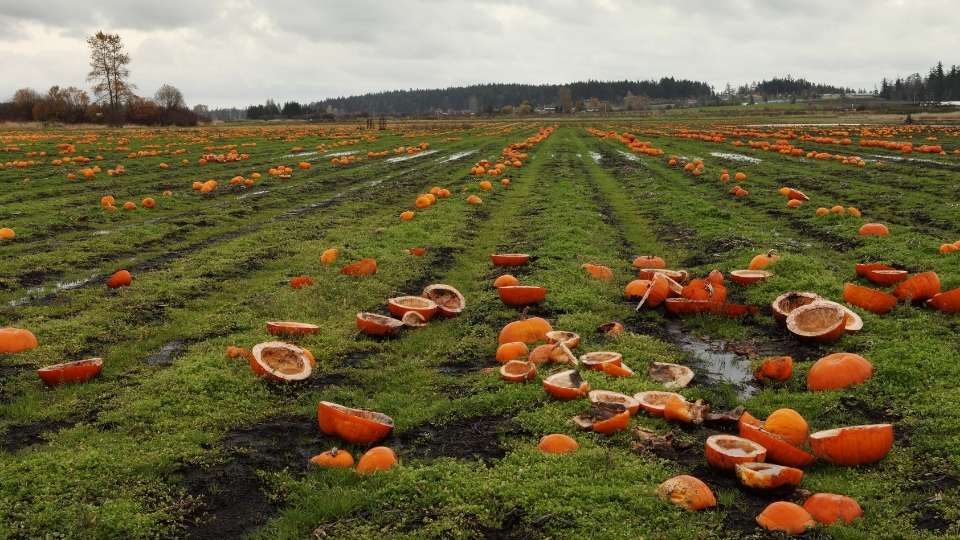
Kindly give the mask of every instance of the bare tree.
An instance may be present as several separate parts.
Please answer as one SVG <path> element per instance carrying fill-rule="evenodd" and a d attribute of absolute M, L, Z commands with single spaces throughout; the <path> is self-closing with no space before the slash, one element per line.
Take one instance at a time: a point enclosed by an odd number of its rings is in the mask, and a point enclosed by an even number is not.
<path fill-rule="evenodd" d="M 164 84 L 155 92 L 154 100 L 164 108 L 168 110 L 177 110 L 186 108 L 186 104 L 182 92 L 174 86 L 168 84 Z"/>
<path fill-rule="evenodd" d="M 119 122 L 120 108 L 123 99 L 129 95 L 134 87 L 127 79 L 129 75 L 128 65 L 130 61 L 129 55 L 125 52 L 120 36 L 116 34 L 107 34 L 99 30 L 95 35 L 88 38 L 87 43 L 90 48 L 91 58 L 90 62 L 91 70 L 87 77 L 88 81 L 94 83 L 93 91 L 98 101 L 106 103 L 111 114 L 109 120 L 113 123 Z"/>

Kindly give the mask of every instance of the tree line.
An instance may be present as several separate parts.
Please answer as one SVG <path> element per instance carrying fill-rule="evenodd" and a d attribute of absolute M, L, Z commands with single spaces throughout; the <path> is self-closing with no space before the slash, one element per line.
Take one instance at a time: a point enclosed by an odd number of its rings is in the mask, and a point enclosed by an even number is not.
<path fill-rule="evenodd" d="M 893 80 L 883 78 L 879 92 L 879 96 L 889 100 L 919 102 L 926 101 L 960 101 L 960 66 L 952 65 L 948 71 L 940 60 L 925 76 L 915 73 L 903 78 L 899 76 Z"/>
<path fill-rule="evenodd" d="M 0 121 L 28 121 L 74 123 L 106 123 L 119 126 L 125 122 L 148 125 L 176 125 L 185 126 L 196 125 L 200 117 L 195 110 L 188 109 L 182 93 L 172 85 L 164 84 L 157 90 L 152 99 L 135 94 L 136 86 L 129 81 L 129 69 L 130 57 L 125 51 L 120 35 L 101 32 L 87 38 L 90 55 L 90 71 L 86 80 L 92 84 L 92 97 L 86 91 L 73 86 L 63 87 L 54 85 L 45 94 L 29 88 L 18 89 L 8 101 L 0 103 Z"/>

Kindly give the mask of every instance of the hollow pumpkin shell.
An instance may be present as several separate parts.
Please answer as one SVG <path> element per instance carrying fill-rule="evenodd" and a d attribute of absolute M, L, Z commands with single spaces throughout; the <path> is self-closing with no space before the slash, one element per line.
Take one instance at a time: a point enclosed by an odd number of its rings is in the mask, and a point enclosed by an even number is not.
<path fill-rule="evenodd" d="M 454 287 L 444 284 L 434 284 L 427 286 L 420 295 L 432 301 L 437 305 L 439 314 L 447 318 L 457 317 L 466 308 L 466 302 L 462 293 Z"/>
<path fill-rule="evenodd" d="M 526 264 L 529 260 L 530 256 L 527 254 L 520 254 L 515 253 L 511 254 L 491 254 L 491 260 L 494 266 L 518 266 Z"/>
<path fill-rule="evenodd" d="M 312 370 L 311 356 L 302 348 L 288 343 L 277 341 L 258 343 L 251 350 L 247 359 L 252 370 L 257 376 L 271 380 L 290 382 L 302 381 L 310 377 Z"/>
<path fill-rule="evenodd" d="M 811 434 L 809 439 L 811 449 L 818 458 L 838 465 L 851 466 L 870 464 L 879 461 L 885 457 L 892 447 L 894 437 L 893 426 L 889 424 L 874 424 L 868 425 L 845 427 L 821 431 Z"/>
<path fill-rule="evenodd" d="M 549 322 L 542 318 L 538 317 L 534 317 L 508 323 L 500 332 L 498 340 L 499 344 L 514 342 L 522 342 L 528 344 L 544 340 L 547 333 L 553 330 Z"/>
<path fill-rule="evenodd" d="M 37 373 L 44 384 L 51 387 L 69 383 L 80 383 L 88 381 L 94 378 L 100 374 L 102 370 L 102 360 L 100 357 L 82 360 L 57 364 L 38 369 Z"/>
<path fill-rule="evenodd" d="M 897 297 L 879 290 L 874 289 L 851 283 L 845 283 L 843 295 L 845 302 L 876 314 L 884 314 L 893 309 L 897 302 Z"/>
<path fill-rule="evenodd" d="M 273 335 L 290 335 L 292 336 L 314 334 L 320 331 L 320 326 L 314 324 L 288 321 L 267 321 L 266 326 L 267 332 Z"/>
<path fill-rule="evenodd" d="M 830 525 L 840 520 L 849 524 L 861 516 L 863 512 L 856 500 L 846 496 L 828 493 L 816 493 L 807 499 L 803 506 L 818 523 Z"/>
<path fill-rule="evenodd" d="M 633 397 L 637 400 L 639 407 L 649 414 L 655 416 L 664 416 L 666 405 L 669 400 L 673 398 L 678 398 L 683 399 L 683 396 L 677 393 L 660 391 L 646 391 L 635 394 Z"/>
<path fill-rule="evenodd" d="M 317 414 L 319 427 L 322 432 L 328 435 L 336 436 L 350 443 L 363 445 L 375 443 L 389 436 L 393 429 L 394 423 L 393 419 L 382 413 L 352 408 L 326 401 L 322 401 L 318 403 Z"/>
<path fill-rule="evenodd" d="M 846 321 L 846 311 L 841 307 L 833 303 L 815 302 L 798 308 L 789 314 L 786 322 L 788 331 L 803 339 L 809 339 L 821 342 L 830 342 L 839 339 L 845 331 Z"/>
<path fill-rule="evenodd" d="M 621 393 L 604 390 L 591 390 L 588 394 L 588 398 L 591 403 L 600 405 L 605 404 L 610 404 L 625 407 L 628 412 L 633 416 L 639 409 L 639 402 L 633 397 Z"/>
<path fill-rule="evenodd" d="M 536 365 L 534 363 L 521 360 L 510 360 L 503 364 L 499 371 L 501 379 L 507 382 L 515 383 L 528 381 L 534 379 L 537 373 Z"/>
<path fill-rule="evenodd" d="M 497 289 L 500 298 L 504 304 L 512 306 L 523 306 L 535 304 L 544 301 L 547 293 L 547 289 L 539 286 L 529 286 L 517 285 L 515 286 L 502 286 Z"/>
<path fill-rule="evenodd" d="M 747 487 L 755 489 L 774 489 L 786 486 L 798 486 L 803 478 L 804 473 L 801 469 L 769 463 L 753 463 L 749 462 L 735 465 L 735 473 L 740 483 Z"/>
<path fill-rule="evenodd" d="M 394 318 L 372 313 L 361 312 L 356 315 L 356 326 L 365 334 L 375 336 L 384 336 L 393 334 L 398 330 L 404 326 L 403 322 Z"/>
<path fill-rule="evenodd" d="M 739 433 L 741 437 L 754 441 L 767 449 L 766 461 L 772 462 L 793 467 L 802 468 L 808 466 L 816 460 L 815 456 L 793 446 L 779 437 L 767 432 L 760 427 L 742 419 L 739 423 Z"/>
<path fill-rule="evenodd" d="M 543 379 L 542 383 L 545 391 L 554 397 L 561 400 L 572 400 L 587 395 L 590 388 L 589 383 L 584 380 L 576 370 L 566 370 L 551 375 Z"/>
<path fill-rule="evenodd" d="M 762 462 L 766 457 L 767 451 L 763 446 L 744 438 L 732 435 L 720 434 L 708 437 L 705 443 L 705 456 L 708 463 L 715 468 L 722 470 L 734 470 L 736 464 L 750 462 Z"/>
<path fill-rule="evenodd" d="M 772 302 L 771 307 L 775 321 L 785 325 L 787 316 L 795 309 L 821 299 L 820 295 L 810 292 L 790 291 L 780 295 Z"/>
<path fill-rule="evenodd" d="M 815 527 L 816 523 L 807 511 L 802 507 L 794 503 L 783 501 L 777 501 L 767 506 L 756 518 L 757 523 L 766 530 L 782 532 L 793 535 L 800 534 L 811 528 Z"/>
<path fill-rule="evenodd" d="M 940 281 L 938 275 L 934 272 L 923 272 L 912 276 L 901 282 L 893 291 L 893 295 L 899 299 L 909 302 L 917 302 L 930 299 L 940 293 Z"/>

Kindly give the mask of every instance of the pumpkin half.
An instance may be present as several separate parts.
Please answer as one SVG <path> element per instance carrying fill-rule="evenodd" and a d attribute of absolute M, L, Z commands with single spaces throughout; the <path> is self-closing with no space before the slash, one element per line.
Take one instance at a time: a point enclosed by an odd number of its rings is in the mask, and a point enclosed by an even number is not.
<path fill-rule="evenodd" d="M 259 376 L 267 379 L 288 382 L 302 381 L 310 377 L 312 370 L 310 357 L 304 349 L 294 345 L 278 341 L 258 343 L 252 349 L 248 359 L 251 369 Z"/>
<path fill-rule="evenodd" d="M 396 317 L 402 317 L 409 312 L 415 312 L 422 316 L 428 322 L 438 311 L 438 306 L 433 300 L 419 296 L 401 296 L 388 299 L 387 303 L 389 312 Z"/>
<path fill-rule="evenodd" d="M 40 378 L 46 385 L 50 387 L 68 383 L 80 383 L 88 381 L 96 377 L 101 373 L 102 367 L 102 360 L 100 357 L 82 360 L 57 364 L 38 369 L 37 373 Z"/>
<path fill-rule="evenodd" d="M 313 334 L 318 333 L 321 328 L 317 325 L 306 323 L 287 321 L 267 321 L 266 328 L 269 333 L 273 335 L 292 335 L 290 336 Z"/>
<path fill-rule="evenodd" d="M 439 313 L 443 316 L 449 318 L 459 315 L 465 308 L 466 302 L 464 297 L 460 291 L 450 285 L 440 284 L 434 284 L 427 286 L 420 295 L 436 303 Z"/>
<path fill-rule="evenodd" d="M 766 448 L 750 440 L 732 435 L 720 434 L 708 437 L 705 443 L 705 454 L 707 462 L 712 466 L 721 470 L 733 470 L 737 464 L 751 462 L 761 462 L 765 460 L 767 452 Z"/>
<path fill-rule="evenodd" d="M 554 397 L 561 400 L 572 400 L 587 395 L 590 388 L 588 383 L 581 376 L 577 370 L 565 370 L 549 376 L 543 379 L 542 383 L 545 391 Z"/>
<path fill-rule="evenodd" d="M 814 302 L 800 307 L 792 311 L 786 320 L 787 328 L 793 334 L 803 339 L 809 339 L 821 342 L 830 342 L 839 339 L 845 331 L 847 315 L 845 310 L 840 306 L 834 303 Z"/>
<path fill-rule="evenodd" d="M 327 401 L 322 401 L 318 403 L 317 413 L 319 428 L 325 434 L 339 437 L 347 442 L 364 445 L 374 443 L 387 437 L 393 430 L 394 423 L 393 419 L 382 413 L 351 408 Z"/>
<path fill-rule="evenodd" d="M 376 336 L 384 336 L 393 334 L 398 330 L 404 326 L 403 322 L 397 319 L 390 317 L 373 313 L 361 312 L 356 314 L 356 324 L 360 331 L 367 335 Z"/>
<path fill-rule="evenodd" d="M 838 465 L 851 466 L 870 464 L 882 460 L 892 447 L 894 435 L 892 424 L 873 424 L 838 428 L 816 432 L 810 435 L 809 439 L 811 449 L 816 456 L 824 460 Z"/>
<path fill-rule="evenodd" d="M 503 286 L 498 288 L 498 294 L 504 304 L 512 306 L 522 306 L 534 304 L 544 301 L 547 293 L 547 289 L 539 286 L 529 286 L 517 285 L 515 286 Z"/>
<path fill-rule="evenodd" d="M 785 486 L 797 486 L 802 480 L 804 473 L 801 469 L 769 463 L 754 463 L 738 463 L 735 468 L 736 475 L 741 484 L 747 487 L 755 489 L 775 489 Z"/>

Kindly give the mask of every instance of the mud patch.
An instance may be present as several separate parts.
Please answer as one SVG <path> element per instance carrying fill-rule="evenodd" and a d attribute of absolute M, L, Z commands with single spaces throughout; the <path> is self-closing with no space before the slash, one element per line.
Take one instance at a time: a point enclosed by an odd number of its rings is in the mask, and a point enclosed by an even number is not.
<path fill-rule="evenodd" d="M 509 415 L 485 415 L 453 420 L 442 425 L 428 423 L 408 430 L 399 435 L 397 447 L 401 455 L 417 459 L 434 459 L 448 457 L 457 459 L 480 460 L 488 463 L 506 456 L 506 449 L 499 442 L 500 436 L 515 435 L 522 435 L 524 432 Z"/>
<path fill-rule="evenodd" d="M 754 247 L 756 244 L 751 239 L 739 236 L 731 236 L 729 237 L 717 237 L 706 241 L 696 254 L 682 262 L 682 266 L 687 267 L 694 267 L 717 262 L 725 258 L 724 256 L 731 251 L 742 248 Z"/>
<path fill-rule="evenodd" d="M 184 465 L 180 472 L 190 506 L 185 531 L 185 537 L 199 539 L 238 538 L 267 522 L 277 511 L 279 502 L 271 499 L 264 491 L 264 484 L 256 472 L 275 472 L 287 469 L 301 475 L 306 471 L 309 457 L 321 451 L 324 441 L 311 417 L 287 415 L 269 419 L 257 424 L 238 428 L 226 434 L 220 441 L 226 461 L 212 466 Z"/>
<path fill-rule="evenodd" d="M 60 430 L 69 428 L 76 424 L 76 422 L 64 421 L 39 421 L 28 424 L 13 425 L 9 426 L 3 437 L 3 442 L 2 447 L 4 451 L 11 453 L 16 452 L 24 448 L 48 442 L 47 436 L 59 432 Z"/>

